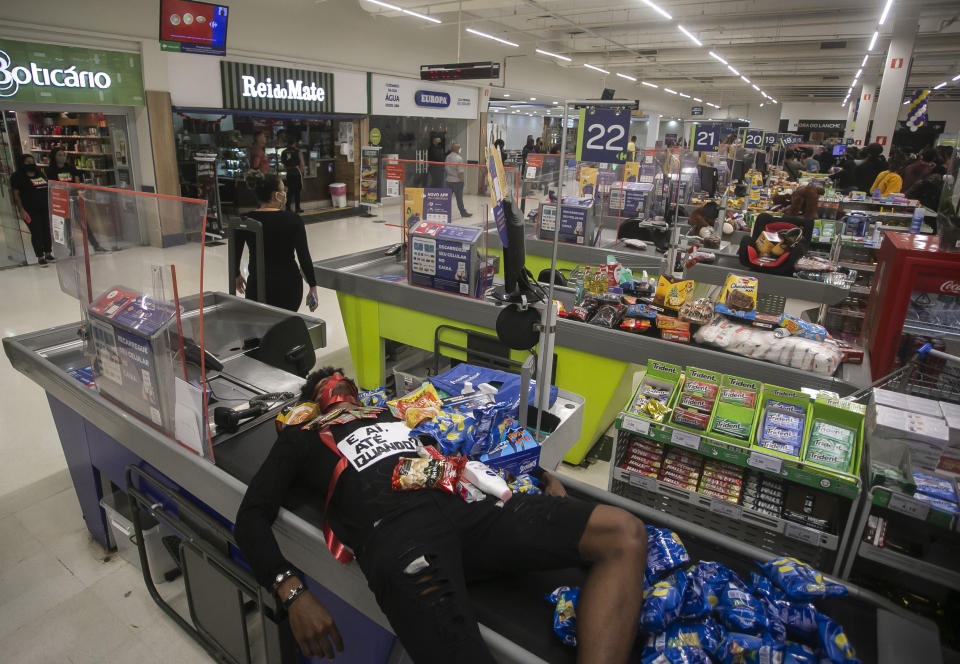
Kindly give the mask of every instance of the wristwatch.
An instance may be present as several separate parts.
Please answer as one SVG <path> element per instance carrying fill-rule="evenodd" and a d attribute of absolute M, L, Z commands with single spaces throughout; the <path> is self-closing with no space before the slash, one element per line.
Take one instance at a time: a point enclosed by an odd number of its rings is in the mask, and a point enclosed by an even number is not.
<path fill-rule="evenodd" d="M 280 586 L 287 580 L 297 575 L 292 569 L 288 569 L 280 573 L 275 576 L 272 588 L 275 593 L 279 590 Z"/>

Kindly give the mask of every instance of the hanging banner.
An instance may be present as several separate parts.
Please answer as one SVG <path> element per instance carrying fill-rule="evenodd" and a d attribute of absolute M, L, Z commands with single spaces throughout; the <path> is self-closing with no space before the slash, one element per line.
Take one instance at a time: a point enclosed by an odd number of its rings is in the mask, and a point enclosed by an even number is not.
<path fill-rule="evenodd" d="M 623 164 L 628 160 L 627 146 L 629 138 L 631 111 L 624 109 L 593 109 L 581 108 L 580 112 L 576 155 L 577 161 Z"/>
<path fill-rule="evenodd" d="M 581 167 L 580 172 L 578 195 L 581 197 L 594 197 L 597 192 L 598 169 L 591 167 Z"/>

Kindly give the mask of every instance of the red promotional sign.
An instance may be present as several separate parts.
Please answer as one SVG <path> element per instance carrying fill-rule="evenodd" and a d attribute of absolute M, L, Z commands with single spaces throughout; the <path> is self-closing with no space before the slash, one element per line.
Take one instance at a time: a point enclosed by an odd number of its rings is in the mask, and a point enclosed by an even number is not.
<path fill-rule="evenodd" d="M 387 163 L 385 166 L 385 176 L 387 180 L 404 180 L 404 168 L 402 164 Z"/>
<path fill-rule="evenodd" d="M 881 145 L 886 145 L 887 143 L 887 136 L 877 136 L 875 142 Z"/>
<path fill-rule="evenodd" d="M 902 58 L 891 58 L 890 65 L 890 69 L 899 69 L 903 67 L 904 59 Z"/>
<path fill-rule="evenodd" d="M 526 163 L 528 167 L 531 166 L 538 168 L 541 168 L 543 163 L 543 155 L 534 155 L 530 154 L 532 155 L 528 155 Z"/>
<path fill-rule="evenodd" d="M 50 209 L 52 214 L 64 218 L 69 217 L 69 192 L 66 187 L 58 186 L 54 186 L 49 188 Z"/>

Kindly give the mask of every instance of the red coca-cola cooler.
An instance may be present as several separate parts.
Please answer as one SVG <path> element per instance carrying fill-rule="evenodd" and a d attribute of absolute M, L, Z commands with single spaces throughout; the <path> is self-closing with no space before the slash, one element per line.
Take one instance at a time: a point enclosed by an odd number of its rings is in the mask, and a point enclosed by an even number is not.
<path fill-rule="evenodd" d="M 934 348 L 956 355 L 960 349 L 960 252 L 940 250 L 939 240 L 936 236 L 887 231 L 878 254 L 878 262 L 871 292 L 867 316 L 863 330 L 864 347 L 868 350 L 873 379 L 877 380 L 910 359 L 915 351 L 925 343 L 931 343 Z"/>

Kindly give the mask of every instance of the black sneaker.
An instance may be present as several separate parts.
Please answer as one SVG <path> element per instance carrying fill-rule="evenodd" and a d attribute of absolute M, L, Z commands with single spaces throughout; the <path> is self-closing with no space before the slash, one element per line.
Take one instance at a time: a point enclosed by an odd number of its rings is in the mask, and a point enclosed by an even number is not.
<path fill-rule="evenodd" d="M 466 218 L 472 217 L 473 215 L 472 213 L 466 212 L 461 214 L 461 217 Z"/>
<path fill-rule="evenodd" d="M 47 262 L 55 262 L 56 259 L 55 258 L 52 254 L 47 254 L 46 257 L 45 256 Z"/>
<path fill-rule="evenodd" d="M 47 261 L 44 257 L 40 256 L 42 257 L 38 257 L 38 264 L 42 266 L 43 266 L 47 265 Z"/>

